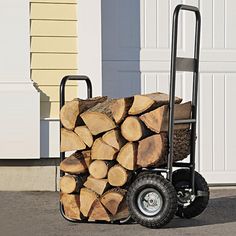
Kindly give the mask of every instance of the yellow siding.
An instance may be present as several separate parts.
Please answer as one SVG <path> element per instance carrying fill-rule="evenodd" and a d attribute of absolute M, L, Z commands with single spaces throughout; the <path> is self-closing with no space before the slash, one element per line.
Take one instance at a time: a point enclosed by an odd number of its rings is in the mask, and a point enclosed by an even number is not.
<path fill-rule="evenodd" d="M 41 118 L 58 118 L 59 110 L 59 85 L 62 78 L 66 75 L 73 74 L 77 74 L 77 14 L 76 16 L 77 8 L 77 0 L 30 0 L 31 4 L 30 6 L 31 32 L 31 79 L 36 82 L 41 93 Z M 66 100 L 70 100 L 77 97 L 77 89 L 76 82 L 69 82 L 66 92 L 67 95 Z"/>

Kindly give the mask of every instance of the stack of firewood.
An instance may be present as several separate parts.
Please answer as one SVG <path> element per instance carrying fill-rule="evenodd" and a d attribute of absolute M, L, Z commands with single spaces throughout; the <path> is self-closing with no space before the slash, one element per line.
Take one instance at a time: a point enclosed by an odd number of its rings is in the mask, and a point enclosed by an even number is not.
<path fill-rule="evenodd" d="M 66 174 L 60 179 L 61 196 L 61 200 L 66 216 L 72 219 L 82 219 L 86 218 L 90 221 L 100 220 L 111 221 L 126 218 L 129 214 L 126 203 L 125 198 L 129 181 L 133 171 L 140 167 L 159 166 L 166 164 L 167 159 L 168 147 L 167 131 L 168 129 L 168 95 L 161 93 L 155 93 L 144 95 L 136 95 L 132 97 L 117 99 L 110 99 L 106 97 L 97 97 L 85 100 L 77 99 L 66 103 L 61 110 L 60 117 L 63 127 L 61 131 L 61 152 L 74 151 L 76 152 L 63 160 L 60 165 L 60 169 Z M 190 135 L 189 124 L 181 124 L 175 125 L 174 136 L 174 161 L 182 160 L 187 157 L 190 151 Z M 182 99 L 175 97 L 175 106 L 174 119 L 186 119 L 191 117 L 191 102 L 181 103 Z"/>

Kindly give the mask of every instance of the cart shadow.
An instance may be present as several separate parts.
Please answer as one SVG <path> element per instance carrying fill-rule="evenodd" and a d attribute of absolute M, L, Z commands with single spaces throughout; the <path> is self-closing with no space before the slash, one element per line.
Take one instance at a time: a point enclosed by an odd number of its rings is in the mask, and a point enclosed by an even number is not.
<path fill-rule="evenodd" d="M 201 215 L 195 218 L 189 219 L 174 218 L 165 228 L 176 228 L 191 227 L 202 226 L 220 224 L 228 223 L 232 222 L 236 222 L 236 196 L 231 196 L 227 197 L 222 197 L 218 198 L 210 199 L 208 207 Z"/>

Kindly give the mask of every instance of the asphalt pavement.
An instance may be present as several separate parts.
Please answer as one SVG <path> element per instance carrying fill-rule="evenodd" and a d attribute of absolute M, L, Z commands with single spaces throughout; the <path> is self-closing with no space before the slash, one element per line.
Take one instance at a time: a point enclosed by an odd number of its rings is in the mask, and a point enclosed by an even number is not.
<path fill-rule="evenodd" d="M 55 192 L 0 192 L 0 236 L 49 236 L 55 235 L 56 236 L 101 236 L 149 236 L 147 235 L 156 236 L 182 236 L 180 235 L 189 236 L 195 235 L 202 236 L 206 235 L 223 236 L 236 236 L 236 188 L 213 188 L 211 191 L 211 197 L 208 208 L 199 216 L 190 220 L 175 218 L 167 225 L 163 228 L 159 229 L 149 229 L 137 224 L 116 225 L 112 224 L 84 223 L 71 223 L 64 220 L 59 214 L 58 205 L 59 194 Z"/>

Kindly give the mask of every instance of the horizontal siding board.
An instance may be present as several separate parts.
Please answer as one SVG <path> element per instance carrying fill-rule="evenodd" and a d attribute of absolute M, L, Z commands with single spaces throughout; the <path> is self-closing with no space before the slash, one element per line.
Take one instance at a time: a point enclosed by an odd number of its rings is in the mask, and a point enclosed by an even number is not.
<path fill-rule="evenodd" d="M 31 69 L 67 69 L 76 70 L 77 68 L 77 55 L 75 54 L 49 54 L 37 53 L 33 53 L 31 57 Z"/>
<path fill-rule="evenodd" d="M 38 89 L 40 92 L 40 100 L 43 102 L 58 102 L 59 100 L 59 86 L 39 86 Z M 68 101 L 72 100 L 76 97 L 78 96 L 77 87 L 75 86 L 67 86 L 66 91 L 66 100 Z"/>
<path fill-rule="evenodd" d="M 76 37 L 77 35 L 77 21 L 62 21 L 36 20 L 31 20 L 31 36 L 65 36 Z"/>
<path fill-rule="evenodd" d="M 56 85 L 60 85 L 60 83 L 63 77 L 67 75 L 74 75 L 78 74 L 77 70 L 32 70 L 31 72 L 31 76 L 32 80 L 38 84 L 39 86 L 42 85 L 49 85 L 47 86 Z M 77 82 L 73 81 L 69 81 L 68 80 L 67 85 L 77 85 Z"/>
<path fill-rule="evenodd" d="M 30 0 L 31 3 L 36 3 L 34 2 L 39 3 L 67 3 L 70 4 L 68 3 L 76 4 L 77 2 L 77 0 Z"/>
<path fill-rule="evenodd" d="M 77 20 L 77 5 L 75 4 L 55 4 L 35 3 L 31 3 L 30 18 L 33 19 L 42 19 L 47 20 L 45 19 L 54 20 Z"/>
<path fill-rule="evenodd" d="M 49 53 L 47 52 L 54 53 L 77 53 L 77 38 L 73 38 L 57 37 L 32 37 L 31 40 L 31 52 L 44 52 Z"/>

